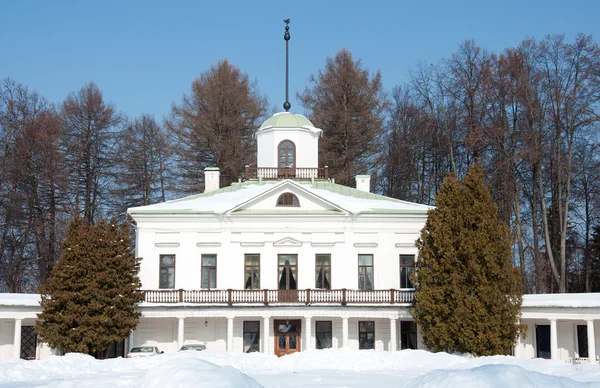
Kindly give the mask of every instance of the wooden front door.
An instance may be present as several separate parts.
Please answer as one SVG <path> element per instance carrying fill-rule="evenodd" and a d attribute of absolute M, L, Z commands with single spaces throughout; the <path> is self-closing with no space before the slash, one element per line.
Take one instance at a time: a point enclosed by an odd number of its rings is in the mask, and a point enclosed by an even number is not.
<path fill-rule="evenodd" d="M 275 332 L 275 354 L 279 357 L 297 352 L 301 350 L 301 320 L 274 320 Z"/>

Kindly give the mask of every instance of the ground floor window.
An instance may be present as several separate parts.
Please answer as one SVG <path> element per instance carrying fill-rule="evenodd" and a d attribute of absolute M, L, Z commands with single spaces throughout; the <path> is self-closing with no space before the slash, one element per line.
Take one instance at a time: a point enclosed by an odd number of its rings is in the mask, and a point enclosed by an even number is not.
<path fill-rule="evenodd" d="M 535 330 L 536 337 L 536 341 L 537 357 L 540 358 L 551 359 L 550 330 L 550 325 L 536 325 Z"/>
<path fill-rule="evenodd" d="M 406 349 L 417 349 L 417 324 L 413 321 L 400 321 L 401 337 L 401 350 Z"/>
<path fill-rule="evenodd" d="M 35 332 L 34 326 L 22 326 L 21 331 L 21 347 L 20 358 L 27 360 L 35 360 L 36 356 L 37 336 Z"/>
<path fill-rule="evenodd" d="M 359 349 L 374 349 L 375 337 L 375 328 L 374 321 L 359 321 Z"/>
<path fill-rule="evenodd" d="M 332 321 L 316 321 L 316 349 L 323 349 L 332 348 Z"/>
<path fill-rule="evenodd" d="M 584 358 L 590 357 L 589 356 L 588 349 L 588 345 L 587 326 L 585 325 L 577 325 L 577 334 L 578 352 L 578 356 Z"/>
<path fill-rule="evenodd" d="M 260 351 L 260 321 L 244 321 L 243 324 L 244 351 L 245 353 L 258 352 Z"/>

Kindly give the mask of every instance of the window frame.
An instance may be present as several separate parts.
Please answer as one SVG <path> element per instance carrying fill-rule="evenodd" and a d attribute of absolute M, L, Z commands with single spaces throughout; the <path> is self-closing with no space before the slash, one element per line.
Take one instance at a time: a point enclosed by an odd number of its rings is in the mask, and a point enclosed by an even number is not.
<path fill-rule="evenodd" d="M 375 325 L 375 321 L 358 321 L 358 332 L 359 350 L 368 350 L 375 349 L 376 338 L 375 334 L 376 330 Z M 371 323 L 372 325 L 372 331 L 363 331 L 361 328 L 361 323 L 365 323 L 366 324 Z M 372 347 L 367 346 L 369 346 L 368 334 L 372 334 L 373 338 L 371 343 Z M 363 333 L 365 338 L 365 342 L 362 341 Z M 363 342 L 366 346 L 366 347 L 363 346 Z"/>
<path fill-rule="evenodd" d="M 277 199 L 276 203 L 276 207 L 300 207 L 300 203 L 298 197 L 294 194 L 290 192 L 285 192 L 280 195 Z M 287 202 L 292 202 L 290 203 L 285 203 Z M 280 205 L 280 201 L 282 202 Z"/>
<path fill-rule="evenodd" d="M 277 164 L 278 168 L 296 168 L 296 146 L 294 142 L 289 139 L 284 139 L 278 144 L 277 151 Z M 287 165 L 281 165 L 281 153 L 282 149 L 287 151 L 291 150 L 292 152 L 292 163 Z M 291 143 L 291 147 L 282 147 L 282 145 L 287 142 Z M 286 152 L 286 162 L 289 162 L 288 157 L 289 156 Z"/>
<path fill-rule="evenodd" d="M 243 321 L 243 338 L 242 336 L 243 342 L 243 353 L 255 353 L 253 352 L 261 353 L 261 336 L 260 338 L 261 330 L 261 325 L 260 321 Z M 252 351 L 246 351 L 246 334 L 256 334 L 257 344 L 256 349 Z M 251 331 L 247 330 L 247 324 L 257 324 L 257 331 Z M 253 342 L 250 345 L 249 350 L 251 350 Z"/>
<path fill-rule="evenodd" d="M 298 279 L 299 275 L 298 270 L 298 264 L 299 254 L 290 254 L 284 253 L 282 254 L 277 254 L 277 273 L 276 277 L 278 290 L 298 290 Z M 280 288 L 280 284 L 281 278 L 280 269 L 286 267 L 294 267 L 295 271 L 295 278 L 294 280 L 296 284 L 296 288 L 291 288 L 290 281 L 292 279 L 293 273 L 291 274 L 288 273 L 286 279 L 287 288 L 284 289 Z M 280 264 L 281 257 L 285 257 L 287 256 L 295 258 L 295 264 L 290 264 L 288 265 L 284 264 Z"/>
<path fill-rule="evenodd" d="M 416 267 L 416 256 L 413 254 L 400 254 L 399 256 L 400 274 L 399 272 L 400 280 L 400 289 L 414 289 L 414 285 L 410 279 L 410 278 L 415 271 Z M 403 264 L 403 260 L 402 259 L 408 257 L 412 257 L 412 266 Z M 402 274 L 404 269 L 406 269 L 406 274 Z"/>
<path fill-rule="evenodd" d="M 245 253 L 244 256 L 244 278 L 243 282 L 244 286 L 244 290 L 260 290 L 260 254 L 256 253 Z M 248 265 L 246 259 L 250 257 L 250 256 L 254 256 L 258 257 L 258 265 Z M 247 276 L 247 272 L 248 268 L 252 268 L 254 272 L 251 273 L 250 278 L 250 288 L 245 287 L 248 280 Z M 252 274 L 256 272 L 258 283 L 256 288 L 254 287 L 254 283 L 252 280 Z"/>
<path fill-rule="evenodd" d="M 371 291 L 375 289 L 374 284 L 374 254 L 358 254 L 358 289 L 365 291 Z M 360 260 L 361 256 L 370 256 L 371 260 L 371 265 L 361 265 Z M 371 271 L 371 287 L 368 289 L 366 279 L 368 279 L 368 271 L 369 267 Z M 365 278 L 364 287 L 365 288 L 361 288 L 361 278 Z M 365 274 L 361 274 L 361 269 L 365 268 Z"/>
<path fill-rule="evenodd" d="M 320 350 L 325 349 L 329 349 L 333 348 L 333 326 L 332 321 L 315 321 L 315 349 Z M 329 347 L 320 347 L 319 349 L 319 344 L 318 337 L 320 333 L 328 333 L 329 335 Z M 319 332 L 319 324 L 324 324 L 329 326 L 327 331 L 323 331 Z M 322 345 L 323 341 L 321 341 Z"/>
<path fill-rule="evenodd" d="M 319 289 L 330 290 L 332 289 L 332 281 L 331 277 L 332 275 L 332 271 L 331 254 L 315 254 L 315 289 Z M 325 284 L 326 277 L 324 275 L 322 278 L 321 285 L 318 284 L 318 280 L 319 274 L 323 272 L 323 268 L 327 268 L 329 269 L 328 273 L 328 277 L 329 287 L 326 287 Z M 320 256 L 326 256 L 329 262 L 328 265 L 317 265 L 317 258 Z M 317 268 L 321 268 L 321 272 L 317 273 Z"/>
<path fill-rule="evenodd" d="M 217 288 L 217 254 L 202 254 L 201 257 L 201 286 L 200 284 L 201 289 L 208 289 L 208 290 Z M 205 256 L 206 258 L 213 257 L 214 257 L 215 261 L 215 262 L 214 266 L 210 265 L 204 265 L 204 260 Z M 205 287 L 203 283 L 204 276 L 203 276 L 205 269 L 208 269 L 208 287 Z M 214 287 L 211 287 L 210 269 L 214 269 Z"/>
<path fill-rule="evenodd" d="M 418 330 L 416 322 L 403 320 L 399 322 L 400 332 L 400 350 L 411 349 L 418 349 Z"/>
<path fill-rule="evenodd" d="M 176 254 L 159 254 L 159 289 L 175 289 L 176 280 L 175 276 L 176 272 Z M 162 261 L 163 257 L 173 257 L 173 265 L 163 265 Z M 165 282 L 166 284 L 163 285 L 162 280 L 162 272 L 163 268 L 167 270 L 167 276 Z M 169 287 L 168 283 L 169 275 L 169 269 L 172 269 L 172 277 L 173 281 L 172 287 Z"/>

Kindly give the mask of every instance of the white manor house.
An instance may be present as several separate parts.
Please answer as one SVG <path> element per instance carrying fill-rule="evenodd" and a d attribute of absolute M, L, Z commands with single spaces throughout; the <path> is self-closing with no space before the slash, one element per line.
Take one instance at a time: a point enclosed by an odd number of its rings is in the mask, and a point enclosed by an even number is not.
<path fill-rule="evenodd" d="M 409 312 L 414 294 L 410 278 L 417 255 L 415 243 L 425 222 L 429 206 L 398 200 L 370 193 L 370 176 L 356 176 L 356 188 L 338 185 L 328 175 L 327 166 L 320 166 L 318 160 L 318 142 L 322 132 L 302 115 L 283 112 L 270 117 L 256 133 L 258 150 L 256 167 L 245 166 L 245 180 L 219 188 L 219 169 L 209 167 L 205 172 L 205 192 L 194 196 L 127 210 L 137 224 L 136 252 L 142 259 L 140 275 L 145 299 L 139 306 L 142 316 L 139 324 L 126 341 L 110 351 L 113 356 L 122 356 L 133 346 L 150 344 L 167 353 L 176 352 L 183 344 L 202 343 L 208 348 L 233 352 L 261 352 L 280 356 L 304 350 L 346 347 L 382 351 L 424 348 L 419 331 Z M 528 326 L 527 335 L 517 341 L 513 349 L 515 357 L 543 357 L 578 363 L 597 363 L 600 302 L 599 294 L 563 294 L 559 295 L 525 295 L 521 318 Z M 47 346 L 37 343 L 33 325 L 40 310 L 39 295 L 0 294 L 0 359 L 18 358 L 43 359 L 53 352 Z"/>

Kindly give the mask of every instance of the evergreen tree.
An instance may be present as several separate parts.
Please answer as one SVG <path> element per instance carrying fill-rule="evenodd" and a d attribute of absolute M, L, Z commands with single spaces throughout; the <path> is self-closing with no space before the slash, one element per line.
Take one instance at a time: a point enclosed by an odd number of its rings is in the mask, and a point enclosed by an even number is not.
<path fill-rule="evenodd" d="M 128 223 L 117 224 L 114 219 L 109 222 L 103 221 L 96 225 L 89 225 L 85 219 L 77 218 L 69 225 L 65 241 L 62 245 L 62 256 L 52 272 L 47 284 L 41 291 L 43 312 L 39 315 L 40 321 L 36 323 L 36 331 L 50 346 L 65 352 L 79 352 L 101 357 L 112 342 L 123 340 L 137 324 L 140 314 L 136 310 L 136 303 L 141 301 L 140 281 L 137 276 L 139 269 L 139 260 L 132 252 Z"/>
<path fill-rule="evenodd" d="M 450 174 L 436 196 L 436 208 L 429 211 L 426 224 L 417 243 L 420 251 L 415 278 L 415 302 L 412 313 L 421 330 L 424 342 L 428 348 L 435 351 L 466 352 L 478 355 L 506 354 L 523 328 L 519 323 L 523 291 L 518 268 L 513 267 L 511 260 L 511 243 L 508 225 L 500 221 L 497 207 L 493 202 L 490 192 L 484 183 L 482 167 L 477 165 L 470 168 L 462 183 Z"/>

